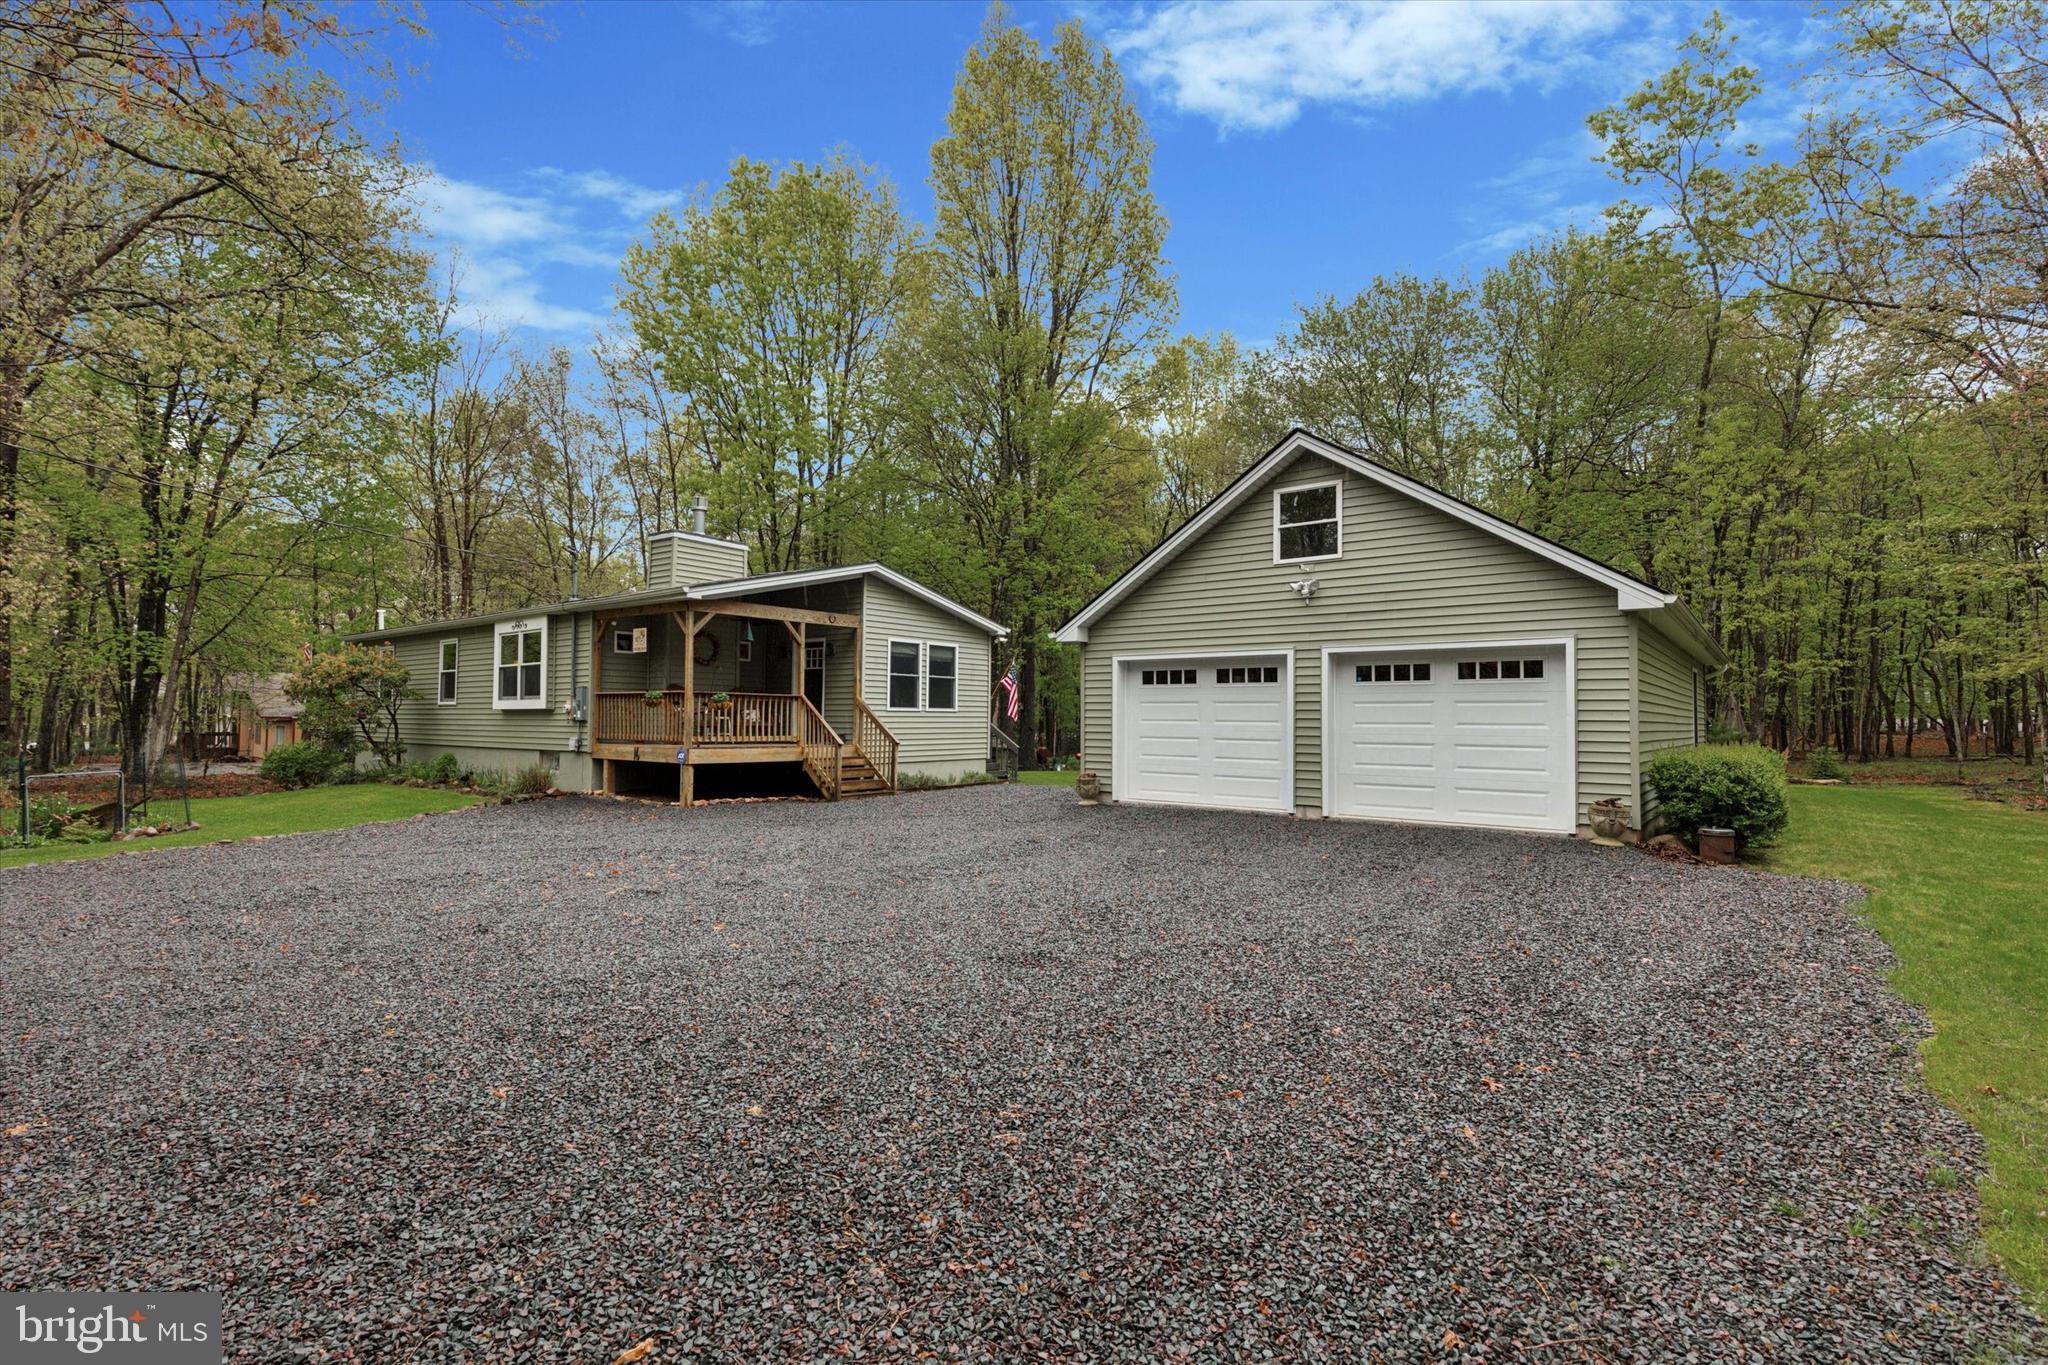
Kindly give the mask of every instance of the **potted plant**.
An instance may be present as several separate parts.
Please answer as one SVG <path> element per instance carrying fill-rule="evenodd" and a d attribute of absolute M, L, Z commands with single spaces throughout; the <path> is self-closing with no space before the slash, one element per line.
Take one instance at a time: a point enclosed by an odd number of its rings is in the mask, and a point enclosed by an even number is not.
<path fill-rule="evenodd" d="M 1592 803 L 1589 807 L 1589 820 L 1596 842 L 1607 844 L 1619 844 L 1625 835 L 1628 825 L 1628 802 L 1618 798 L 1609 798 Z"/>
<path fill-rule="evenodd" d="M 719 691 L 711 695 L 708 700 L 710 705 L 721 708 L 731 707 L 732 699 L 730 693 L 725 691 Z"/>
<path fill-rule="evenodd" d="M 651 688 L 643 692 L 643 701 L 650 706 L 661 705 L 666 699 L 665 693 L 661 689 Z"/>
<path fill-rule="evenodd" d="M 1091 805 L 1098 804 L 1100 797 L 1099 775 L 1092 771 L 1078 772 L 1075 785 L 1077 796 L 1082 804 Z"/>

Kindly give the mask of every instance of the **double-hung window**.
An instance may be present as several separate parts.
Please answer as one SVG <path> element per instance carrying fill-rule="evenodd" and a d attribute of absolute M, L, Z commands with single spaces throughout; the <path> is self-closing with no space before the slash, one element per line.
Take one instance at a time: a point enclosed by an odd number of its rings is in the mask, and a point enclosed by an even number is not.
<path fill-rule="evenodd" d="M 926 645 L 926 708 L 937 711 L 949 711 L 957 709 L 957 646 L 945 644 L 931 643 Z"/>
<path fill-rule="evenodd" d="M 496 637 L 497 661 L 494 676 L 494 706 L 498 709 L 541 709 L 545 707 L 545 675 L 546 629 L 544 622 L 519 620 L 499 624 Z"/>
<path fill-rule="evenodd" d="M 959 648 L 953 644 L 892 639 L 889 643 L 888 706 L 890 710 L 913 710 L 954 711 L 958 706 Z"/>
<path fill-rule="evenodd" d="M 439 705 L 454 705 L 457 700 L 457 682 L 458 640 L 448 639 L 439 643 L 437 700 Z"/>
<path fill-rule="evenodd" d="M 921 697 L 922 646 L 916 641 L 890 641 L 889 646 L 888 707 L 897 710 L 914 710 L 919 708 Z"/>
<path fill-rule="evenodd" d="M 1275 494 L 1274 531 L 1274 559 L 1280 563 L 1333 558 L 1341 553 L 1342 539 L 1340 486 L 1337 481 L 1276 490 Z"/>

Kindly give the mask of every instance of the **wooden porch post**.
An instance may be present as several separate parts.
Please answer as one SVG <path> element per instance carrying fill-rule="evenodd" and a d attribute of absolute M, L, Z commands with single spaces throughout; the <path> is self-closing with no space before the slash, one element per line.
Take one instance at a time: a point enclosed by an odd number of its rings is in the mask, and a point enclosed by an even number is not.
<path fill-rule="evenodd" d="M 792 694 L 802 695 L 806 661 L 807 625 L 799 621 L 795 627 L 795 645 L 793 653 L 793 675 Z"/>
<path fill-rule="evenodd" d="M 864 658 L 862 648 L 862 625 L 857 622 L 853 628 L 853 687 L 852 694 L 857 709 L 862 700 L 862 675 L 864 671 Z"/>
<path fill-rule="evenodd" d="M 692 756 L 694 707 L 694 639 L 699 623 L 697 612 L 687 609 L 681 613 L 672 613 L 682 629 L 684 648 L 683 674 L 684 714 L 680 732 L 686 760 L 679 766 L 679 802 L 688 806 L 694 800 L 694 765 L 689 761 Z"/>

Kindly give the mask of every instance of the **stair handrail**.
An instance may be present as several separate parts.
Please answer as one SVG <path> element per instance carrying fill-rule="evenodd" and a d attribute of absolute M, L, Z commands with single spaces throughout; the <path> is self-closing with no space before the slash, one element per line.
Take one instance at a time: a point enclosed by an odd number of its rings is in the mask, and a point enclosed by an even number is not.
<path fill-rule="evenodd" d="M 890 791 L 896 791 L 900 742 L 863 699 L 855 698 L 854 731 L 853 747 L 869 760 Z"/>
<path fill-rule="evenodd" d="M 800 748 L 805 766 L 828 799 L 837 800 L 841 793 L 841 756 L 846 746 L 845 742 L 808 697 L 799 694 L 796 699 L 800 706 L 799 713 Z"/>

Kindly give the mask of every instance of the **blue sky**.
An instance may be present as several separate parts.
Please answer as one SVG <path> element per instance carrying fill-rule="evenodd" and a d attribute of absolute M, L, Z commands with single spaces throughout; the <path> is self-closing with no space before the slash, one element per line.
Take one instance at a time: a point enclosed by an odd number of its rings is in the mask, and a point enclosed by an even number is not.
<path fill-rule="evenodd" d="M 1583 117 L 1672 63 L 1675 46 L 1709 7 L 1570 0 L 1500 4 L 1052 3 L 1017 5 L 1018 20 L 1042 34 L 1071 14 L 1114 49 L 1155 139 L 1154 190 L 1172 226 L 1166 249 L 1179 282 L 1182 331 L 1225 331 L 1260 345 L 1288 327 L 1296 305 L 1329 292 L 1348 297 L 1377 273 L 1475 273 L 1547 230 L 1593 222 L 1618 191 L 1591 157 Z M 580 344 L 608 317 L 619 255 L 656 209 L 717 184 L 733 157 L 816 160 L 843 146 L 895 182 L 909 213 L 928 216 L 927 154 L 942 129 L 955 73 L 983 18 L 981 3 L 591 3 L 546 10 L 550 36 L 523 39 L 514 53 L 489 18 L 463 5 L 432 7 L 435 36 L 399 54 L 417 67 L 381 116 L 411 158 L 432 168 L 422 204 L 438 250 L 460 254 L 467 301 L 529 345 Z M 1825 38 L 1804 5 L 1723 5 L 1767 88 L 1754 129 L 1767 143 L 1783 137 L 1800 96 L 1794 79 Z"/>

